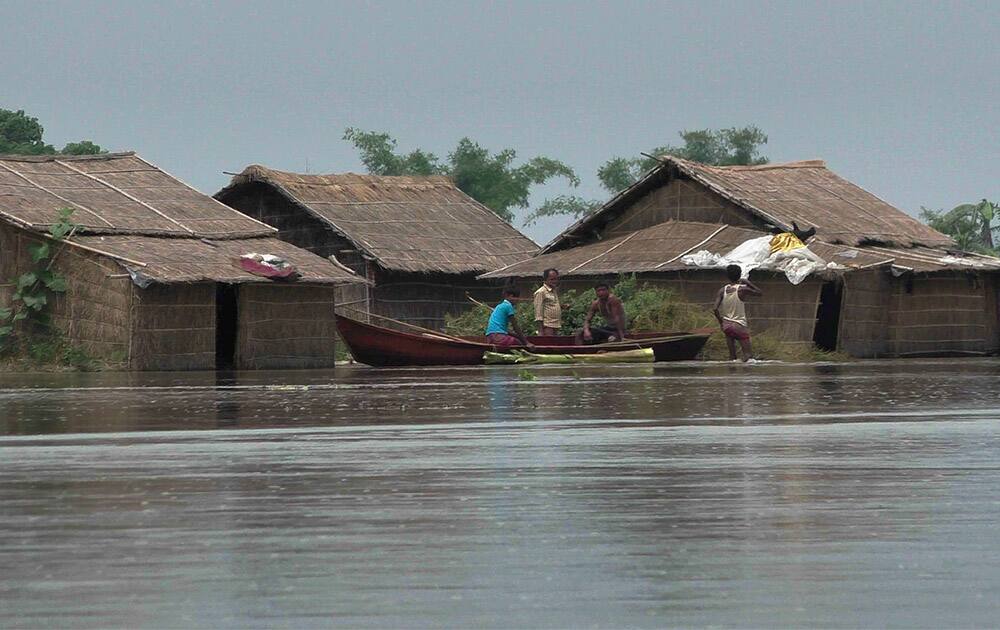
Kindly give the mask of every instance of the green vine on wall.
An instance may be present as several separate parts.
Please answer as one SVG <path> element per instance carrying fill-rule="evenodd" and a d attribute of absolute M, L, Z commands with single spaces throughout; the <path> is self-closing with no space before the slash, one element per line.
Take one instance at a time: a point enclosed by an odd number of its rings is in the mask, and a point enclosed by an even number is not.
<path fill-rule="evenodd" d="M 53 295 L 65 292 L 67 287 L 65 277 L 50 269 L 60 250 L 55 250 L 52 243 L 45 241 L 28 246 L 33 265 L 31 269 L 10 280 L 15 289 L 8 306 L 0 307 L 0 351 L 9 351 L 18 347 L 18 333 L 23 331 L 29 335 L 50 331 L 50 319 L 47 307 Z M 49 227 L 49 234 L 54 241 L 61 242 L 70 237 L 78 227 L 71 219 L 74 209 L 64 208 L 59 211 L 59 220 Z M 23 322 L 19 327 L 14 325 Z"/>

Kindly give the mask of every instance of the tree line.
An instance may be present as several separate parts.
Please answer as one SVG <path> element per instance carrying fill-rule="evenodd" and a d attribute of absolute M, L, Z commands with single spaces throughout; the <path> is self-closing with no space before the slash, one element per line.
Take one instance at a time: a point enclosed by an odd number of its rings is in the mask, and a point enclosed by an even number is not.
<path fill-rule="evenodd" d="M 537 156 L 519 162 L 515 149 L 505 148 L 495 152 L 464 136 L 444 158 L 422 149 L 400 152 L 397 141 L 388 133 L 348 127 L 342 138 L 353 144 L 368 172 L 375 175 L 448 175 L 459 189 L 489 208 L 506 222 L 513 223 L 516 209 L 528 208 L 531 189 L 554 179 L 563 179 L 575 188 L 581 182 L 574 169 L 561 160 L 545 156 Z M 611 196 L 629 187 L 657 164 L 656 156 L 667 154 L 710 165 L 750 165 L 768 163 L 768 158 L 760 153 L 769 138 L 758 126 L 679 131 L 680 143 L 658 145 L 637 156 L 609 158 L 596 172 L 603 189 Z M 920 218 L 937 230 L 954 238 L 962 250 L 999 254 L 993 235 L 1000 227 L 1000 204 L 984 199 L 980 202 L 962 204 L 948 211 L 921 208 Z M 44 128 L 36 118 L 21 110 L 0 109 L 0 154 L 39 155 L 84 155 L 105 153 L 104 149 L 90 140 L 67 143 L 60 151 L 44 141 Z M 545 200 L 528 214 L 522 225 L 531 225 L 543 217 L 556 216 L 581 217 L 601 207 L 603 200 L 587 199 L 574 195 L 561 195 Z"/>

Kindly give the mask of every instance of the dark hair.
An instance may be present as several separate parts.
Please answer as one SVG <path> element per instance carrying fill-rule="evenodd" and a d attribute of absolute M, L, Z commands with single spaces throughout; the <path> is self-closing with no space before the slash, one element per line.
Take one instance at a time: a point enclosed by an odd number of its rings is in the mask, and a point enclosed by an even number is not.
<path fill-rule="evenodd" d="M 508 287 L 503 289 L 502 294 L 505 297 L 509 296 L 512 297 L 519 297 L 520 293 L 516 287 Z"/>
<path fill-rule="evenodd" d="M 726 273 L 728 278 L 731 282 L 735 282 L 741 278 L 742 271 L 739 265 L 731 264 L 726 267 Z"/>
<path fill-rule="evenodd" d="M 609 285 L 604 282 L 600 282 L 602 283 L 599 283 L 594 286 L 595 290 L 601 288 L 610 289 Z"/>
<path fill-rule="evenodd" d="M 546 280 L 548 279 L 551 272 L 554 272 L 558 274 L 558 270 L 554 268 L 548 268 L 543 271 L 543 275 L 541 279 Z"/>

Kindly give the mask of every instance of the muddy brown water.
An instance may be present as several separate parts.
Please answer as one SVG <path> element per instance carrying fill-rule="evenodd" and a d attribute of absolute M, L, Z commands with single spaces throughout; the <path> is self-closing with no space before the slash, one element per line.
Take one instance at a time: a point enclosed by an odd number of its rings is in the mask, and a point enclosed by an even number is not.
<path fill-rule="evenodd" d="M 1000 360 L 935 360 L 824 365 L 730 364 L 531 368 L 523 378 L 521 367 L 391 370 L 348 368 L 328 372 L 0 375 L 0 627 L 255 628 L 368 627 L 995 627 L 1000 614 Z"/>

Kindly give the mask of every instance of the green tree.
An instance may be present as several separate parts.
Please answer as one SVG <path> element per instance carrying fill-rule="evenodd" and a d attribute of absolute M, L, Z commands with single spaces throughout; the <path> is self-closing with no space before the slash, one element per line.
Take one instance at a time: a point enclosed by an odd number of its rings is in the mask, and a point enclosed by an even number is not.
<path fill-rule="evenodd" d="M 632 185 L 660 162 L 653 156 L 672 155 L 685 159 L 711 165 L 750 165 L 768 163 L 768 158 L 760 155 L 761 146 L 768 142 L 767 135 L 755 125 L 741 128 L 690 130 L 679 132 L 684 144 L 680 146 L 665 145 L 656 147 L 643 156 L 631 158 L 616 157 L 604 163 L 599 169 L 597 174 L 603 188 L 612 194 L 616 194 Z M 563 215 L 579 218 L 603 206 L 602 202 L 584 199 L 576 196 L 561 196 L 546 201 L 526 218 L 525 225 L 531 225 L 542 217 Z"/>
<path fill-rule="evenodd" d="M 45 143 L 43 139 L 44 129 L 37 118 L 28 115 L 22 110 L 13 111 L 0 108 L 0 154 L 37 155 L 49 155 L 58 153 L 72 155 L 97 154 L 105 152 L 101 147 L 88 140 L 67 144 L 62 151 L 57 152 L 52 145 Z"/>
<path fill-rule="evenodd" d="M 95 155 L 105 153 L 107 152 L 96 144 L 89 140 L 83 140 L 73 143 L 68 143 L 60 152 L 61 154 L 70 155 Z"/>
<path fill-rule="evenodd" d="M 407 154 L 397 153 L 397 142 L 387 133 L 347 128 L 343 137 L 352 143 L 359 152 L 363 163 L 370 173 L 380 175 L 425 175 L 442 174 L 450 176 L 462 191 L 488 207 L 504 220 L 511 222 L 514 217 L 514 209 L 527 207 L 531 187 L 562 176 L 574 187 L 579 185 L 579 180 L 572 169 L 561 161 L 546 157 L 536 157 L 515 166 L 516 152 L 512 149 L 503 149 L 495 154 L 468 138 L 462 138 L 444 163 L 434 154 L 417 149 Z"/>
<path fill-rule="evenodd" d="M 55 153 L 54 147 L 44 143 L 42 139 L 44 130 L 37 118 L 29 116 L 22 110 L 15 111 L 0 109 L 0 154 L 41 155 Z"/>
<path fill-rule="evenodd" d="M 991 254 L 999 253 L 994 242 L 993 232 L 1000 230 L 1000 226 L 994 223 L 1000 219 L 1000 204 L 984 199 L 980 202 L 962 204 L 949 211 L 921 208 L 920 217 L 933 228 L 953 238 L 962 250 Z"/>

